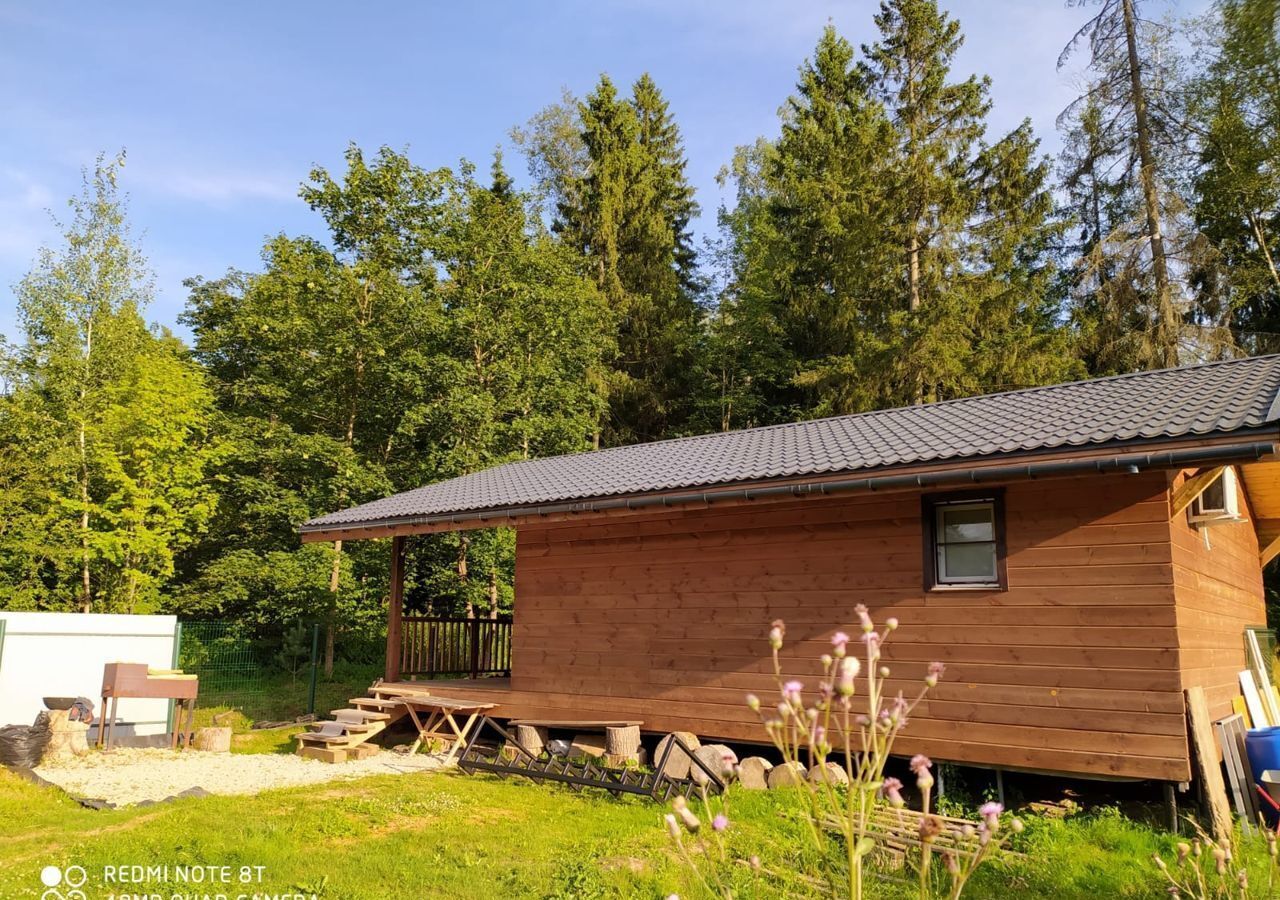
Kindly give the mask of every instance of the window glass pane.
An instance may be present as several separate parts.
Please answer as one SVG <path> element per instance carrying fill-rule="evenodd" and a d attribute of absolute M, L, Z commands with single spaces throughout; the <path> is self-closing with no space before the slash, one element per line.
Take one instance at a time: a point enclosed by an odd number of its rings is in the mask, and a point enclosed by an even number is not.
<path fill-rule="evenodd" d="M 942 524 L 940 543 L 948 543 L 970 541 L 994 541 L 993 516 L 993 509 L 989 504 L 978 507 L 940 508 Z"/>
<path fill-rule="evenodd" d="M 996 553 L 994 543 L 982 543 L 960 544 L 945 545 L 939 548 L 940 580 L 982 580 L 994 582 L 996 577 Z"/>

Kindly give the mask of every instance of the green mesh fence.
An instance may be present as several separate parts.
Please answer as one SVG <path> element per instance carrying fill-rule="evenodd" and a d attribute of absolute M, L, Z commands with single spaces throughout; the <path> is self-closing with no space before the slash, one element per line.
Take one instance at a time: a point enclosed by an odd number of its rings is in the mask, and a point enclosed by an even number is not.
<path fill-rule="evenodd" d="M 308 621 L 279 626 L 256 626 L 236 621 L 189 621 L 180 623 L 178 667 L 200 677 L 198 705 L 206 717 L 219 710 L 235 710 L 251 721 L 287 721 L 309 713 L 323 717 L 331 709 L 346 706 L 349 698 L 364 695 L 374 679 L 383 673 L 385 634 L 359 631 L 340 632 L 335 636 L 332 672 L 325 673 L 325 635 L 321 626 Z"/>
<path fill-rule="evenodd" d="M 251 719 L 288 719 L 314 711 L 314 686 L 317 679 L 319 627 L 308 623 L 298 623 L 278 631 L 256 631 L 243 623 L 219 621 L 195 621 L 181 623 L 178 664 L 185 672 L 197 674 L 200 678 L 199 705 L 206 710 L 225 708 L 238 710 Z"/>

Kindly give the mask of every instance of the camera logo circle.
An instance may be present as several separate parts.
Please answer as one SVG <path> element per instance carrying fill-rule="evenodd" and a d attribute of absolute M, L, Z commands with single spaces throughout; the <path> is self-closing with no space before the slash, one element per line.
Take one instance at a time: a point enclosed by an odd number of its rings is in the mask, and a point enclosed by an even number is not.
<path fill-rule="evenodd" d="M 85 893 L 78 889 L 87 881 L 87 872 L 82 866 L 72 865 L 63 870 L 57 866 L 51 865 L 43 868 L 40 874 L 40 880 L 47 888 L 41 896 L 42 900 L 86 900 Z M 58 890 L 59 886 L 65 886 L 67 891 Z"/>

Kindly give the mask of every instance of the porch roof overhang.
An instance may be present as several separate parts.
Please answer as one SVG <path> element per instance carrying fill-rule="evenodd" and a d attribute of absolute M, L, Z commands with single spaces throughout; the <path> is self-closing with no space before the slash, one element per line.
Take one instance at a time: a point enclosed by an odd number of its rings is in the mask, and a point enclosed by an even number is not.
<path fill-rule="evenodd" d="M 1136 374 L 926 405 L 506 464 L 313 519 L 300 527 L 302 541 L 352 540 L 512 525 L 592 513 L 614 514 L 656 507 L 683 507 L 822 496 L 853 491 L 908 490 L 1043 477 L 1066 477 L 1117 472 L 1239 464 L 1263 547 L 1280 537 L 1280 464 L 1275 455 L 1280 436 L 1280 355 Z"/>

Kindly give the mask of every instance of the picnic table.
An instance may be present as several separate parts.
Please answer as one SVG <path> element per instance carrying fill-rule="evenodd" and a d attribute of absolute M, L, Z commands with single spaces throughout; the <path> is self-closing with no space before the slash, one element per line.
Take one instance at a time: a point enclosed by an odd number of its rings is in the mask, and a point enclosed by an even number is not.
<path fill-rule="evenodd" d="M 451 742 L 445 756 L 445 762 L 449 761 L 466 745 L 468 736 L 476 721 L 482 714 L 493 708 L 497 704 L 437 696 L 412 694 L 395 696 L 388 698 L 404 705 L 419 734 L 408 753 L 413 756 L 425 740 L 439 738 Z M 467 717 L 460 726 L 455 717 Z"/>

